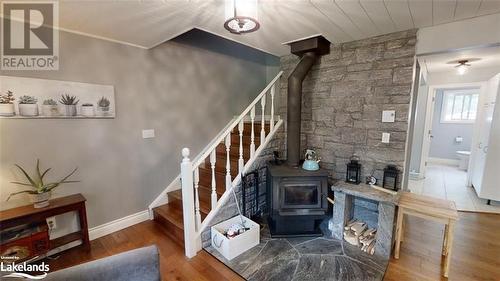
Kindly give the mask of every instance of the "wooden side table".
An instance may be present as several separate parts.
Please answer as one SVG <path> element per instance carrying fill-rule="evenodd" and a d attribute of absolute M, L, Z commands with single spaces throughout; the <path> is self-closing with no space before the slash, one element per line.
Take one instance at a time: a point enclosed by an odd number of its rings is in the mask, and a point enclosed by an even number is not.
<path fill-rule="evenodd" d="M 445 255 L 443 276 L 448 277 L 453 239 L 454 228 L 455 224 L 458 219 L 458 213 L 454 202 L 430 197 L 407 192 L 402 192 L 398 204 L 399 210 L 398 210 L 396 230 L 396 242 L 394 254 L 395 259 L 399 258 L 400 245 L 404 229 L 403 222 L 403 217 L 405 214 L 431 220 L 445 224 L 445 228 L 442 249 L 442 255 Z"/>
<path fill-rule="evenodd" d="M 45 222 L 46 218 L 65 213 L 75 211 L 78 213 L 80 224 L 80 230 L 49 241 L 49 249 L 53 249 L 77 240 L 82 240 L 82 245 L 86 250 L 90 250 L 90 245 L 87 220 L 85 203 L 86 199 L 81 193 L 68 196 L 62 197 L 50 200 L 50 205 L 43 208 L 34 208 L 32 204 L 15 208 L 0 211 L 0 228 L 4 229 L 28 223 Z"/>

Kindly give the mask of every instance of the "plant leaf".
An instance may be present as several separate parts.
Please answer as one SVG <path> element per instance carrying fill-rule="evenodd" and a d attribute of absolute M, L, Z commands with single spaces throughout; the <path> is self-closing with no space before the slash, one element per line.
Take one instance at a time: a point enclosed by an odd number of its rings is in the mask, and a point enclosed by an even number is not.
<path fill-rule="evenodd" d="M 36 188 L 30 184 L 18 182 L 11 182 L 11 183 L 20 185 L 33 187 Z"/>
<path fill-rule="evenodd" d="M 42 180 L 43 178 L 47 173 L 48 172 L 52 169 L 50 168 L 49 168 L 43 172 L 41 176 Z"/>
<path fill-rule="evenodd" d="M 16 164 L 14 165 L 17 166 L 23 173 L 28 180 L 32 185 L 32 186 L 37 187 L 37 185 L 31 178 L 28 174 L 20 165 Z"/>
<path fill-rule="evenodd" d="M 37 193 L 31 190 L 23 190 L 23 191 L 12 193 L 10 194 L 6 200 L 7 201 L 13 196 L 24 193 L 34 194 Z"/>
<path fill-rule="evenodd" d="M 39 186 L 43 186 L 43 181 L 42 176 L 40 170 L 40 164 L 39 166 L 40 162 L 38 158 L 37 160 L 36 165 L 36 170 L 38 178 L 39 184 Z"/>

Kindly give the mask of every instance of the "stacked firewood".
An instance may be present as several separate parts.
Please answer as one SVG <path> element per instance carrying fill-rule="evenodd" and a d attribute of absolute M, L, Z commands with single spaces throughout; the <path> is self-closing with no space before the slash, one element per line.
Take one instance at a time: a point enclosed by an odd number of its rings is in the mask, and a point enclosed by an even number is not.
<path fill-rule="evenodd" d="M 369 228 L 364 222 L 353 219 L 344 227 L 344 240 L 352 245 L 360 247 L 362 251 L 373 255 L 375 246 L 375 238 L 377 230 L 373 228 Z"/>

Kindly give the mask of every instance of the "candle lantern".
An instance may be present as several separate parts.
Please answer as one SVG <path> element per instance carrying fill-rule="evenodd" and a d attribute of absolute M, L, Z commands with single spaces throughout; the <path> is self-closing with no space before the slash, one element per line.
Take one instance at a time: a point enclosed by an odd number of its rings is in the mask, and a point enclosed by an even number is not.
<path fill-rule="evenodd" d="M 359 163 L 359 159 L 357 156 L 353 155 L 351 158 L 349 163 L 347 163 L 346 182 L 349 183 L 358 184 L 362 181 L 360 179 L 361 177 L 361 164 Z"/>
<path fill-rule="evenodd" d="M 399 189 L 398 186 L 398 182 L 399 172 L 398 168 L 394 165 L 389 165 L 384 169 L 383 182 L 383 188 L 384 188 L 396 191 Z"/>

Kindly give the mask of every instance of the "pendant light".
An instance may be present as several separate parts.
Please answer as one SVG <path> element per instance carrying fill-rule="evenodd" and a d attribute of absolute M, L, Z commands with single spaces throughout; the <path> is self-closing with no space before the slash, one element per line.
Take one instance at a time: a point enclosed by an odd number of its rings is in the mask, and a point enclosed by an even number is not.
<path fill-rule="evenodd" d="M 234 34 L 240 34 L 249 33 L 257 30 L 261 27 L 257 19 L 257 0 L 226 0 L 225 5 L 225 19 L 224 28 L 230 32 Z"/>

